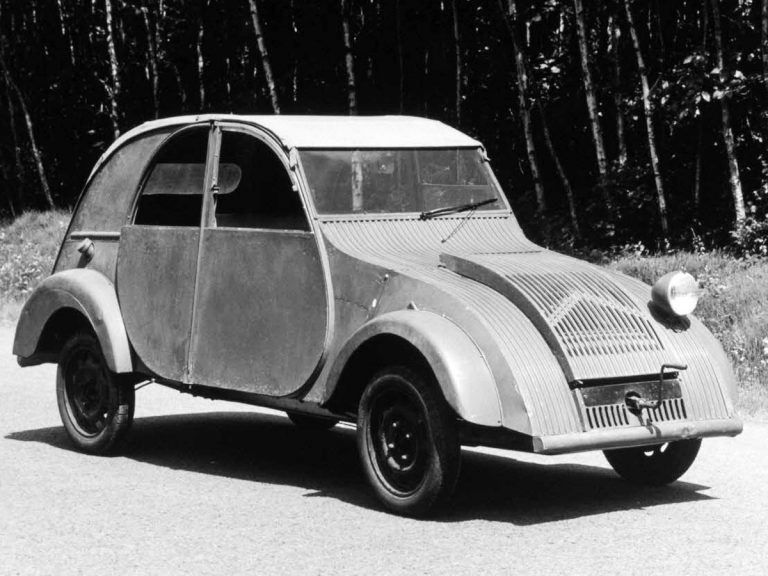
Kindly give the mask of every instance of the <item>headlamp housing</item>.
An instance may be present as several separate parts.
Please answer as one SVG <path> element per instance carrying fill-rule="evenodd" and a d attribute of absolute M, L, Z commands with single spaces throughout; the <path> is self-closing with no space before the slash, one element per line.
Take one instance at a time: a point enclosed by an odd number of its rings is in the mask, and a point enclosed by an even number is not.
<path fill-rule="evenodd" d="M 693 312 L 697 305 L 700 293 L 698 283 L 692 275 L 681 271 L 675 271 L 664 275 L 652 286 L 652 301 L 666 312 L 679 316 L 685 316 Z"/>

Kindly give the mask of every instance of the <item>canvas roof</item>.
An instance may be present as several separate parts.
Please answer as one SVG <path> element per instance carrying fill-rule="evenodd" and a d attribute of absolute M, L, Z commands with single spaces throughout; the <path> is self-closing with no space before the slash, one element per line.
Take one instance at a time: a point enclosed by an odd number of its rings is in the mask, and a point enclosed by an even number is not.
<path fill-rule="evenodd" d="M 447 125 L 431 119 L 407 116 L 319 116 L 207 114 L 171 117 L 147 122 L 125 133 L 110 146 L 95 166 L 93 172 L 118 148 L 125 142 L 141 134 L 156 129 L 176 125 L 180 126 L 208 121 L 239 122 L 260 127 L 270 132 L 287 148 L 315 148 L 319 149 L 348 148 L 374 149 L 403 148 L 480 147 L 478 141 Z"/>

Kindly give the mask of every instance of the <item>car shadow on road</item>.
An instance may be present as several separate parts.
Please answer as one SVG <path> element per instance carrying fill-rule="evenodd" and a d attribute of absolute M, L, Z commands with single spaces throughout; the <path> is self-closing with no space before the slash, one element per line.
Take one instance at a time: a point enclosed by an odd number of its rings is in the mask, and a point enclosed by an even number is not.
<path fill-rule="evenodd" d="M 297 486 L 308 490 L 306 497 L 334 498 L 362 508 L 379 509 L 366 483 L 359 463 L 353 429 L 337 427 L 330 431 L 320 432 L 298 429 L 283 416 L 241 412 L 220 412 L 137 418 L 122 456 L 142 463 L 248 481 Z M 649 508 L 660 505 L 710 499 L 703 491 L 708 487 L 682 481 L 660 488 L 641 487 L 623 481 L 607 468 L 575 464 L 540 464 L 515 460 L 511 451 L 508 457 L 465 451 L 461 478 L 449 509 L 435 519 L 446 522 L 458 522 L 478 519 L 532 525 L 624 510 Z M 62 426 L 10 433 L 6 438 L 19 441 L 38 442 L 68 450 L 72 448 Z"/>

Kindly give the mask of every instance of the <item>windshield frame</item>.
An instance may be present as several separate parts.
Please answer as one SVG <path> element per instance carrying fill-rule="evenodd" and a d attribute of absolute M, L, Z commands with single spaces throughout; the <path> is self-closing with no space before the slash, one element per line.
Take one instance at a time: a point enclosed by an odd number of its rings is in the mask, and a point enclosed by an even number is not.
<path fill-rule="evenodd" d="M 307 189 L 307 197 L 312 217 L 320 221 L 340 221 L 353 219 L 368 220 L 385 220 L 394 218 L 420 220 L 421 211 L 386 212 L 348 212 L 320 213 L 317 209 L 315 198 L 311 190 L 311 184 L 303 163 L 304 157 L 302 152 L 323 151 L 339 151 L 352 152 L 358 150 L 362 151 L 389 150 L 396 151 L 411 150 L 415 151 L 450 150 L 468 150 L 480 153 L 482 169 L 488 180 L 488 185 L 495 191 L 498 198 L 497 208 L 485 209 L 479 215 L 477 211 L 452 214 L 437 217 L 437 219 L 468 218 L 491 216 L 514 216 L 509 202 L 490 165 L 490 161 L 483 147 L 471 146 L 459 146 L 399 147 L 390 146 L 385 148 L 367 148 L 309 147 L 295 148 L 296 163 L 302 179 Z"/>

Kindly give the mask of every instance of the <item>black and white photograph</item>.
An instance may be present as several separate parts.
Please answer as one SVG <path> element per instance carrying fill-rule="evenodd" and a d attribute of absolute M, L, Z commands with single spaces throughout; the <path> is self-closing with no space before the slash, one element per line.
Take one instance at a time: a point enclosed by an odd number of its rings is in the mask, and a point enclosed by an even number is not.
<path fill-rule="evenodd" d="M 765 575 L 768 565 L 768 0 L 0 0 L 0 576 L 53 575 L 594 575 Z"/>

